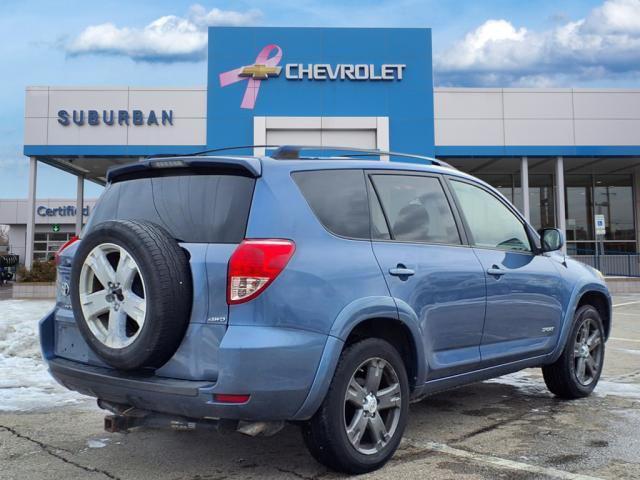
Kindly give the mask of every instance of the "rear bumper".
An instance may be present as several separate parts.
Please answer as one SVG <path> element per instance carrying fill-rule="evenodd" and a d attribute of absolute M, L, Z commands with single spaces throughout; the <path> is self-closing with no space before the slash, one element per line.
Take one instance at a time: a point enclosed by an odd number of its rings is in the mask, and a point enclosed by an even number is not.
<path fill-rule="evenodd" d="M 270 327 L 230 326 L 221 342 L 218 353 L 220 368 L 216 382 L 174 379 L 152 375 L 134 374 L 68 360 L 55 355 L 54 350 L 55 333 L 53 311 L 40 324 L 42 351 L 53 377 L 66 388 L 94 397 L 116 403 L 131 405 L 142 409 L 194 418 L 213 418 L 237 420 L 288 420 L 301 419 L 300 414 L 308 418 L 307 405 L 320 403 L 314 398 L 325 389 L 311 388 L 315 383 L 323 381 L 324 374 L 318 375 L 318 366 L 331 363 L 336 351 L 335 338 L 321 334 L 299 330 Z M 214 402 L 214 393 L 250 394 L 249 402 L 239 405 Z"/>

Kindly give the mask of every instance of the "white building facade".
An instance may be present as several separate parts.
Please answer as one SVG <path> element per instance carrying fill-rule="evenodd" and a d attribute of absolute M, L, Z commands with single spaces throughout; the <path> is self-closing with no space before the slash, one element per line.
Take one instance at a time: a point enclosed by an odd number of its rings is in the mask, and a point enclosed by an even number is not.
<path fill-rule="evenodd" d="M 31 247 L 34 261 L 41 261 L 51 259 L 57 250 L 76 233 L 76 221 L 78 217 L 76 205 L 76 199 L 38 199 L 36 203 L 34 237 Z M 5 199 L 0 201 L 0 225 L 9 225 L 9 252 L 20 256 L 20 262 L 24 263 L 27 250 L 28 201 L 24 199 Z M 96 199 L 85 199 L 82 214 L 82 224 L 86 222 L 95 204 Z"/>

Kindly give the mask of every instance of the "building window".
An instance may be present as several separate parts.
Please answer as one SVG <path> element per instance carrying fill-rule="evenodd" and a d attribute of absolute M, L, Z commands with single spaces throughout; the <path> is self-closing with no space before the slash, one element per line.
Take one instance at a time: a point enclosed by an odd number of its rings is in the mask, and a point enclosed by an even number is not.
<path fill-rule="evenodd" d="M 34 244 L 34 261 L 44 261 L 53 259 L 55 254 L 62 245 L 72 237 L 75 233 L 49 232 L 40 232 L 34 234 L 35 241 Z"/>
<path fill-rule="evenodd" d="M 555 215 L 556 206 L 555 205 L 555 191 L 552 175 L 538 174 L 531 174 L 529 177 L 530 218 L 531 224 L 537 229 L 548 228 L 552 228 L 556 226 Z"/>
<path fill-rule="evenodd" d="M 566 231 L 567 241 L 576 241 L 595 240 L 593 221 L 592 175 L 565 175 L 566 219 Z"/>
<path fill-rule="evenodd" d="M 605 215 L 606 234 L 603 239 L 603 251 L 608 254 L 624 254 L 637 252 L 637 228 L 635 219 L 634 194 L 639 195 L 633 189 L 633 176 L 629 174 L 581 174 L 569 172 L 586 171 L 582 163 L 591 164 L 593 159 L 580 159 L 574 168 L 568 167 L 564 175 L 565 185 L 566 230 L 567 250 L 569 254 L 580 255 L 593 255 L 596 250 L 596 241 L 594 217 L 597 213 Z M 447 159 L 451 164 L 485 181 L 498 190 L 522 212 L 524 203 L 521 186 L 520 157 L 481 158 L 477 157 L 452 157 Z M 557 227 L 555 178 L 552 173 L 555 157 L 529 157 L 529 193 L 530 223 L 536 229 Z"/>
<path fill-rule="evenodd" d="M 636 252 L 636 235 L 634 215 L 634 205 L 632 179 L 632 175 L 616 174 L 597 175 L 565 175 L 566 192 L 565 190 L 567 214 L 566 224 L 567 228 L 568 253 L 588 255 L 595 253 L 596 247 L 595 243 L 596 239 L 594 223 L 594 216 L 602 213 L 605 217 L 606 233 L 603 240 L 604 254 L 623 254 Z"/>
<path fill-rule="evenodd" d="M 596 214 L 604 214 L 607 229 L 606 240 L 635 240 L 633 200 L 632 179 L 631 175 L 603 175 L 595 177 L 594 202 Z"/>

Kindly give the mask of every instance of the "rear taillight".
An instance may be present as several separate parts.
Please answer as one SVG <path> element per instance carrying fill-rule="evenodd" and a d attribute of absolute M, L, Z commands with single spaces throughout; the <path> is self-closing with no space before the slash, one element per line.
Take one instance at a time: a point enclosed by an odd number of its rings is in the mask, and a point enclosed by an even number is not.
<path fill-rule="evenodd" d="M 60 261 L 60 254 L 68 247 L 75 242 L 79 240 L 79 236 L 72 236 L 69 240 L 62 245 L 57 251 L 54 256 L 56 265 L 59 265 Z"/>
<path fill-rule="evenodd" d="M 295 250 L 295 244 L 292 240 L 274 239 L 255 239 L 253 240 L 244 240 L 233 253 L 229 261 L 227 295 L 227 303 L 231 305 L 246 302 L 258 296 L 282 271 L 292 256 Z"/>

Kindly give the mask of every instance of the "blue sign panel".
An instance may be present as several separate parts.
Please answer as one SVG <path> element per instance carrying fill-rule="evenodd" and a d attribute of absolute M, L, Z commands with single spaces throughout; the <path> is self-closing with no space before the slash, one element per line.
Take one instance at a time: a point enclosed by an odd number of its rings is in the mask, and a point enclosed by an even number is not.
<path fill-rule="evenodd" d="M 431 29 L 327 28 L 267 28 L 211 27 L 209 31 L 208 64 L 207 146 L 211 148 L 253 144 L 253 116 L 318 117 L 388 117 L 391 150 L 434 156 L 434 129 Z"/>

